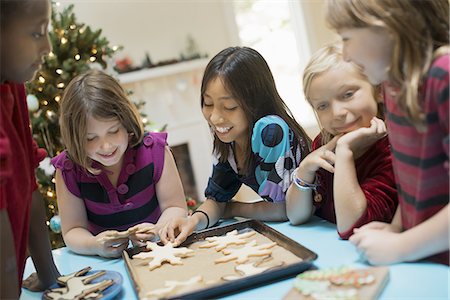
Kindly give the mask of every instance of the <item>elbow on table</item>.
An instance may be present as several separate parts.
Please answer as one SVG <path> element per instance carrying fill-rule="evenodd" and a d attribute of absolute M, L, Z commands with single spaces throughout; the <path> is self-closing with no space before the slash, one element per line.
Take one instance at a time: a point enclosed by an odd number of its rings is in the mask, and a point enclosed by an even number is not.
<path fill-rule="evenodd" d="M 289 211 L 288 209 L 287 214 L 288 219 L 292 226 L 293 225 L 300 225 L 308 222 L 311 217 L 311 214 L 305 213 L 301 213 L 294 211 Z"/>

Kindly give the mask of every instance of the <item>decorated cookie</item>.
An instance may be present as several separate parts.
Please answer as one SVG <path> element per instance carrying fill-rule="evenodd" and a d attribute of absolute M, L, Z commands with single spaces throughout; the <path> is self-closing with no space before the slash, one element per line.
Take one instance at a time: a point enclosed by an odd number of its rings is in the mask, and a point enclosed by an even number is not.
<path fill-rule="evenodd" d="M 309 299 L 357 299 L 362 297 L 360 293 L 361 290 L 375 282 L 375 276 L 369 271 L 371 270 L 376 271 L 372 268 L 362 270 L 344 266 L 345 267 L 331 268 L 307 271 L 297 276 L 295 281 L 294 286 L 301 294 Z M 367 296 L 368 299 L 374 299 L 371 296 Z M 366 293 L 365 295 L 370 295 Z"/>
<path fill-rule="evenodd" d="M 229 232 L 222 236 L 217 236 L 209 237 L 205 238 L 206 243 L 199 246 L 199 248 L 208 248 L 215 247 L 215 251 L 221 251 L 229 245 L 241 245 L 247 243 L 247 238 L 252 236 L 257 232 L 251 231 L 239 234 L 237 230 L 234 230 Z"/>
<path fill-rule="evenodd" d="M 226 255 L 224 257 L 215 260 L 215 263 L 222 263 L 227 262 L 232 260 L 236 260 L 236 263 L 240 264 L 244 263 L 248 261 L 249 257 L 254 256 L 261 256 L 270 255 L 272 252 L 272 250 L 268 250 L 276 245 L 275 242 L 263 244 L 264 245 L 256 245 L 256 240 L 253 240 L 245 245 L 241 248 L 225 249 L 221 252 Z"/>
<path fill-rule="evenodd" d="M 375 279 L 373 275 L 366 271 L 357 270 L 349 267 L 339 267 L 337 268 L 330 268 L 319 270 L 314 270 L 305 272 L 299 275 L 298 278 L 310 280 L 327 280 L 331 283 L 337 285 L 358 287 L 362 285 L 372 283 Z"/>
<path fill-rule="evenodd" d="M 152 250 L 148 252 L 142 252 L 131 257 L 134 259 L 144 259 L 153 258 L 148 264 L 150 271 L 157 268 L 161 266 L 163 262 L 168 262 L 173 265 L 179 265 L 183 264 L 181 258 L 187 257 L 188 255 L 193 253 L 194 251 L 185 247 L 174 248 L 171 242 L 170 242 L 163 246 L 159 246 L 157 243 L 151 242 L 147 242 L 147 249 Z"/>

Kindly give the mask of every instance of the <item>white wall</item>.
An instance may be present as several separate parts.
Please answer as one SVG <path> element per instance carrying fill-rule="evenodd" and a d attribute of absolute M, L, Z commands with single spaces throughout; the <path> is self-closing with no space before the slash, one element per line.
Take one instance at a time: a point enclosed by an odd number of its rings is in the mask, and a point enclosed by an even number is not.
<path fill-rule="evenodd" d="M 118 57 L 130 56 L 137 66 L 141 64 L 147 51 L 153 62 L 176 58 L 185 50 L 187 36 L 191 35 L 197 43 L 200 51 L 207 54 L 211 57 L 224 48 L 235 45 L 237 40 L 235 28 L 230 25 L 234 22 L 227 5 L 223 3 L 230 0 L 76 0 L 60 0 L 62 8 L 72 3 L 75 4 L 74 10 L 78 21 L 88 24 L 93 29 L 102 29 L 104 36 L 108 38 L 112 45 L 124 45 L 124 50 L 118 53 Z M 327 27 L 324 20 L 325 0 L 298 0 L 303 10 L 311 53 L 323 45 L 337 39 L 337 35 Z"/>
<path fill-rule="evenodd" d="M 313 53 L 321 47 L 326 44 L 339 39 L 339 36 L 333 31 L 327 27 L 325 20 L 325 0 L 298 0 L 303 10 L 303 15 L 305 19 L 309 43 L 310 44 L 311 54 Z"/>
<path fill-rule="evenodd" d="M 112 45 L 124 45 L 124 50 L 118 53 L 118 57 L 129 56 L 139 66 L 145 58 L 145 53 L 148 52 L 153 62 L 175 58 L 179 58 L 180 53 L 184 51 L 187 45 L 187 36 L 191 35 L 196 42 L 200 51 L 207 54 L 211 57 L 224 48 L 229 46 L 234 37 L 230 37 L 221 1 L 194 1 L 188 0 L 184 1 L 126 0 L 83 0 L 73 1 L 61 0 L 61 8 L 73 3 L 77 21 L 87 24 L 93 29 L 102 29 L 105 37 L 109 39 Z"/>

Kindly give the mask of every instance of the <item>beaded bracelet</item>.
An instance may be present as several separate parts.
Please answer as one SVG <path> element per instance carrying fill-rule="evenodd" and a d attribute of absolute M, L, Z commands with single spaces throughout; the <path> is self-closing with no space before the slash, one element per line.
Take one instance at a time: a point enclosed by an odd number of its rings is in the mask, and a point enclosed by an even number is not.
<path fill-rule="evenodd" d="M 316 191 L 316 189 L 319 185 L 320 184 L 316 184 L 308 183 L 304 181 L 296 176 L 298 168 L 293 171 L 291 179 L 299 190 L 305 191 L 312 190 Z"/>
<path fill-rule="evenodd" d="M 209 226 L 209 217 L 207 213 L 201 210 L 196 210 L 190 215 L 192 216 L 196 213 L 201 213 L 206 217 L 207 223 L 205 228 L 203 229 L 207 229 Z"/>

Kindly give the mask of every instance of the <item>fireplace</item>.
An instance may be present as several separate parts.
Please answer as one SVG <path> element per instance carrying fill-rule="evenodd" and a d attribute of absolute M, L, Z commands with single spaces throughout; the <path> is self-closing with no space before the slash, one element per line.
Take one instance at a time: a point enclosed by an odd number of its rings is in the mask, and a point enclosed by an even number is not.
<path fill-rule="evenodd" d="M 197 191 L 197 186 L 195 180 L 195 178 L 191 161 L 191 156 L 188 145 L 189 144 L 185 143 L 180 145 L 171 147 L 172 151 L 180 176 L 183 186 L 186 197 L 190 197 L 196 199 L 200 199 Z"/>

